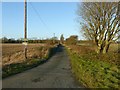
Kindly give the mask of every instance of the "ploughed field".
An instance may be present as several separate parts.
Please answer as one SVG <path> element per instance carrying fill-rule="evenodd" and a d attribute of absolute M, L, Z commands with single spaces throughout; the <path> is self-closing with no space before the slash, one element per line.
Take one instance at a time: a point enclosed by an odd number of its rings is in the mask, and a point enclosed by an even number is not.
<path fill-rule="evenodd" d="M 21 62 L 25 61 L 24 52 L 24 47 L 26 47 L 22 44 L 2 44 L 2 66 L 3 66 L 15 63 L 23 63 Z M 44 44 L 28 44 L 27 46 L 28 50 L 27 51 L 27 55 L 28 59 L 35 58 L 40 58 L 41 59 L 47 55 L 48 51 L 48 49 L 51 47 Z"/>

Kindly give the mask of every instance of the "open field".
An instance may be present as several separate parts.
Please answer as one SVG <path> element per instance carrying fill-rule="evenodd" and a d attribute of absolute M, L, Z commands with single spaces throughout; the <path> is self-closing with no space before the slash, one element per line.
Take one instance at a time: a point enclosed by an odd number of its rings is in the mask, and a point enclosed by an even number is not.
<path fill-rule="evenodd" d="M 81 55 L 85 55 L 89 57 L 90 59 L 90 57 L 93 58 L 94 58 L 94 56 L 99 60 L 105 61 L 111 63 L 118 64 L 116 65 L 120 64 L 120 60 L 119 59 L 120 55 L 119 51 L 120 53 L 120 44 L 111 44 L 109 49 L 108 53 L 104 55 L 105 54 L 96 54 L 95 50 L 96 50 L 96 46 L 86 45 L 70 45 L 69 48 L 74 52 L 77 54 Z M 95 54 L 92 55 L 92 53 L 95 53 Z"/>
<path fill-rule="evenodd" d="M 22 44 L 2 44 L 2 55 L 4 56 L 8 55 L 13 54 L 20 51 L 24 51 L 24 45 Z M 41 46 L 45 46 L 45 44 L 28 44 L 28 50 L 29 50 L 40 47 Z"/>
<path fill-rule="evenodd" d="M 25 60 L 24 57 L 24 45 L 22 44 L 2 44 L 2 64 L 3 66 L 6 65 L 13 63 L 18 63 L 19 61 L 19 63 Z M 43 58 L 47 53 L 49 48 L 50 47 L 44 44 L 28 44 L 28 48 L 27 55 L 28 59 L 33 58 Z"/>

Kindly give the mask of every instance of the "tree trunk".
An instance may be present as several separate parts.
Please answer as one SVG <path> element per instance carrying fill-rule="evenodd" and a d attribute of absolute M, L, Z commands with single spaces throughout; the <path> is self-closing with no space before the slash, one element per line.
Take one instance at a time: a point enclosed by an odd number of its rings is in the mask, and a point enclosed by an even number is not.
<path fill-rule="evenodd" d="M 106 54 L 108 52 L 110 44 L 106 44 L 104 48 L 103 49 L 103 54 Z"/>
<path fill-rule="evenodd" d="M 102 53 L 103 49 L 102 43 L 101 45 L 99 44 L 97 48 L 97 53 Z"/>

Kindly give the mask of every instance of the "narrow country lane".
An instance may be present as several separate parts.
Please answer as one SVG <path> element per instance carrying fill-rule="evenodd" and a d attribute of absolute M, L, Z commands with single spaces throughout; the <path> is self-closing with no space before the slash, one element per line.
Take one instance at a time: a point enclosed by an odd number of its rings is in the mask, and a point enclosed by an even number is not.
<path fill-rule="evenodd" d="M 65 52 L 64 47 L 61 46 L 57 48 L 57 52 L 56 53 L 53 57 L 48 60 L 49 61 L 32 69 L 25 71 L 22 73 L 15 75 L 12 76 L 4 79 L 3 80 L 2 85 L 3 83 L 3 88 L 80 88 L 79 84 L 76 82 L 71 72 L 70 64 L 66 51 Z"/>

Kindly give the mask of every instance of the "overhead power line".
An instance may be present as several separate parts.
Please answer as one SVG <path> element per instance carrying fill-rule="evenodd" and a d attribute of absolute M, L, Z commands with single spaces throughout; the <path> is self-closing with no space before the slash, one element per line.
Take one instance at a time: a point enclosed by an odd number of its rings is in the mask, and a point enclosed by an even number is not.
<path fill-rule="evenodd" d="M 36 14 L 39 18 L 42 23 L 46 28 L 47 30 L 48 28 L 48 27 L 41 17 L 39 13 L 35 7 L 33 6 L 31 2 L 29 2 L 31 6 L 35 12 Z"/>

